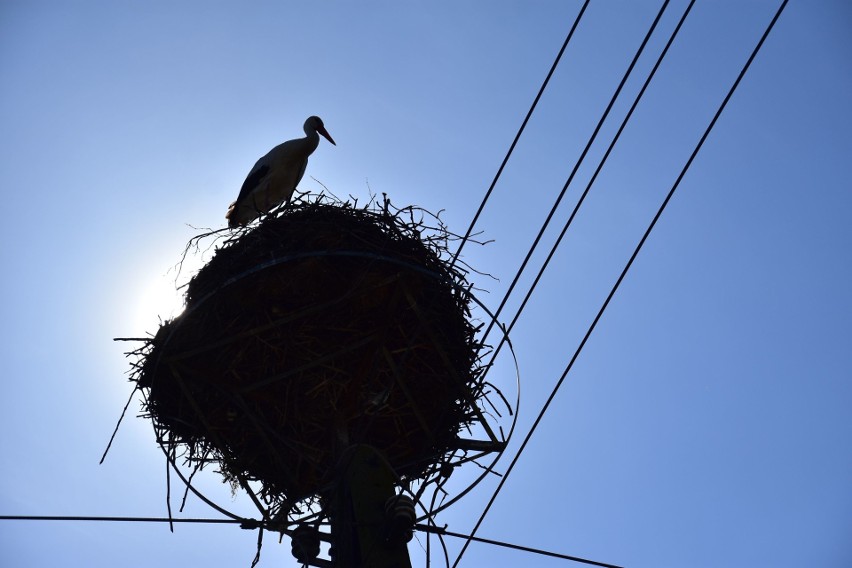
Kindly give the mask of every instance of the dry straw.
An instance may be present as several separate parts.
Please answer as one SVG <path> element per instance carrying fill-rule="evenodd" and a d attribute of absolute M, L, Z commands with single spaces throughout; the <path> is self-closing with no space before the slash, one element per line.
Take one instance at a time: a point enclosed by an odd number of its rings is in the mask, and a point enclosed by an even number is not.
<path fill-rule="evenodd" d="M 395 209 L 387 199 L 362 206 L 322 196 L 299 202 L 264 218 L 260 223 L 229 238 L 187 285 L 185 313 L 165 323 L 142 349 L 133 377 L 145 394 L 145 411 L 154 424 L 158 439 L 171 456 L 183 456 L 196 470 L 213 461 L 232 484 L 261 486 L 257 496 L 268 504 L 291 504 L 321 494 L 333 486 L 345 449 L 363 442 L 379 449 L 403 481 L 428 476 L 445 457 L 457 450 L 460 429 L 484 420 L 476 402 L 483 396 L 481 354 L 469 308 L 471 298 L 465 270 L 449 263 L 448 234 L 438 217 L 416 208 Z"/>

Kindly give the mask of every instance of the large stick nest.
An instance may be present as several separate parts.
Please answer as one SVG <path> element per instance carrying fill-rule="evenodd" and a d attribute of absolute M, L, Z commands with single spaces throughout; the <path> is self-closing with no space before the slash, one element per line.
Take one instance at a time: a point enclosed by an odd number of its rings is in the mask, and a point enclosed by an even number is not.
<path fill-rule="evenodd" d="M 366 443 L 379 449 L 401 477 L 415 479 L 454 448 L 459 430 L 475 420 L 480 351 L 470 321 L 468 285 L 462 272 L 447 260 L 447 233 L 437 218 L 415 208 L 393 209 L 388 201 L 363 207 L 322 199 L 293 205 L 227 241 L 187 285 L 185 313 L 162 325 L 148 346 L 135 380 L 146 390 L 146 410 L 154 422 L 161 443 L 188 448 L 186 455 L 199 466 L 215 459 L 228 480 L 260 481 L 265 497 L 293 501 L 316 495 L 334 483 L 339 457 L 351 444 Z M 427 228 L 424 219 L 437 224 Z"/>

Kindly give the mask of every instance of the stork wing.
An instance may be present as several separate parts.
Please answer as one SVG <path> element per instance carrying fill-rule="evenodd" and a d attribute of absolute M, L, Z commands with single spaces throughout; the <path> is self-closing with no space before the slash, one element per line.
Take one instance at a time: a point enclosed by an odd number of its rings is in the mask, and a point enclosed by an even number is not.
<path fill-rule="evenodd" d="M 270 169 L 269 164 L 257 164 L 248 175 L 242 186 L 236 202 L 239 203 L 251 193 L 254 189 L 258 187 L 263 179 L 268 173 Z"/>

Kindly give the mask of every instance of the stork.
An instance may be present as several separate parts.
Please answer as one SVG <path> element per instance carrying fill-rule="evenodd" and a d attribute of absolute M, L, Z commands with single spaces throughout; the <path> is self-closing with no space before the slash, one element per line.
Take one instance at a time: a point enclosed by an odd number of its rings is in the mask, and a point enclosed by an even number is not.
<path fill-rule="evenodd" d="M 309 157 L 318 146 L 320 134 L 335 146 L 336 144 L 325 128 L 322 120 L 316 116 L 311 116 L 304 123 L 305 137 L 287 141 L 273 148 L 254 165 L 242 186 L 237 199 L 230 205 L 226 215 L 229 227 L 243 226 L 282 203 L 290 200 L 295 189 L 304 174 Z"/>

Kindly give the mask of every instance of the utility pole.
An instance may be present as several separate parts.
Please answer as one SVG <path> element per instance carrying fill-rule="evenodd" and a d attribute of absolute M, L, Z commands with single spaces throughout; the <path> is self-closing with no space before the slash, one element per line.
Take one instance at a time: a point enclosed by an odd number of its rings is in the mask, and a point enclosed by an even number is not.
<path fill-rule="evenodd" d="M 333 566 L 341 568 L 412 568 L 406 543 L 411 540 L 415 517 L 413 502 L 406 495 L 397 496 L 394 489 L 396 475 L 380 452 L 369 445 L 359 445 L 354 447 L 345 469 L 341 472 L 340 483 L 332 498 L 332 509 L 330 513 L 332 549 L 330 554 Z"/>

